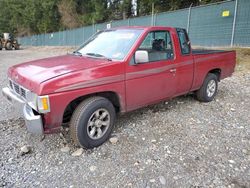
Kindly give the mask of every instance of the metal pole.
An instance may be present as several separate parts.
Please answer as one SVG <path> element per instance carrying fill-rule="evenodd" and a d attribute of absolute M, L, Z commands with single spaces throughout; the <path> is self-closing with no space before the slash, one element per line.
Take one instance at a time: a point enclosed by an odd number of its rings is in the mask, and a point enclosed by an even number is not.
<path fill-rule="evenodd" d="M 71 32 L 74 37 L 74 42 L 75 48 L 77 46 L 76 43 L 76 38 L 77 34 L 76 31 L 77 33 L 76 29 L 72 30 Z M 73 33 L 72 32 L 74 32 L 74 36 Z"/>
<path fill-rule="evenodd" d="M 154 22 L 154 3 L 152 3 L 152 15 L 151 22 L 151 26 L 153 26 Z"/>
<path fill-rule="evenodd" d="M 83 26 L 83 35 L 82 33 L 83 37 L 83 42 L 82 43 L 86 42 L 85 41 L 85 30 Z"/>
<path fill-rule="evenodd" d="M 188 16 L 187 29 L 187 33 L 189 33 L 190 22 L 191 12 L 192 4 L 194 3 L 192 3 L 189 8 Z"/>
<path fill-rule="evenodd" d="M 60 29 L 58 32 L 58 41 L 59 39 L 58 44 L 60 46 L 61 46 L 60 33 Z"/>
<path fill-rule="evenodd" d="M 154 22 L 153 26 L 157 25 L 156 24 L 157 13 L 155 13 L 154 18 Z"/>
<path fill-rule="evenodd" d="M 63 44 L 64 46 L 65 44 L 65 30 L 63 31 L 62 32 Z"/>
<path fill-rule="evenodd" d="M 233 22 L 232 32 L 231 41 L 231 47 L 233 47 L 234 42 L 235 28 L 236 23 L 237 11 L 238 7 L 237 9 L 238 5 L 238 0 L 236 0 L 235 3 L 234 17 Z"/>
<path fill-rule="evenodd" d="M 95 26 L 94 27 L 95 22 L 93 18 L 92 21 L 92 36 L 95 32 L 94 33 L 94 28 Z"/>

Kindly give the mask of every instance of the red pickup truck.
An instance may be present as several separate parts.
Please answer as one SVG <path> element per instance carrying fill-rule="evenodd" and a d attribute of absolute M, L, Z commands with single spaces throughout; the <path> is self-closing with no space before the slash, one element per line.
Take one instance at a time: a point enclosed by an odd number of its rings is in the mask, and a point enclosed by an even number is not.
<path fill-rule="evenodd" d="M 75 143 L 85 148 L 91 148 L 99 146 L 107 140 L 111 133 L 117 113 L 123 113 L 194 91 L 198 101 L 207 102 L 212 101 L 217 92 L 218 84 L 220 80 L 232 75 L 236 62 L 236 51 L 192 50 L 188 36 L 185 29 L 166 27 L 123 27 L 108 29 L 97 33 L 72 54 L 33 61 L 10 67 L 8 71 L 9 86 L 2 89 L 3 94 L 9 101 L 17 101 L 24 104 L 23 109 L 24 117 L 28 131 L 41 134 L 57 132 L 64 125 L 69 125 L 71 135 Z"/>

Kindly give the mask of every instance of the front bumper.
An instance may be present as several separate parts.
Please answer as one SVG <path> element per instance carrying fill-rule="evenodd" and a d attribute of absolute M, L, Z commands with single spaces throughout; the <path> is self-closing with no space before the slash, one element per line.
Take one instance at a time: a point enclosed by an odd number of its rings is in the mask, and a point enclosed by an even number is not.
<path fill-rule="evenodd" d="M 23 99 L 13 92 L 10 88 L 6 87 L 2 89 L 2 93 L 5 98 L 11 103 L 16 103 L 22 106 L 23 110 L 23 113 L 25 121 L 26 126 L 28 131 L 34 134 L 43 134 L 44 132 L 42 119 L 41 115 L 35 115 L 33 110 Z"/>

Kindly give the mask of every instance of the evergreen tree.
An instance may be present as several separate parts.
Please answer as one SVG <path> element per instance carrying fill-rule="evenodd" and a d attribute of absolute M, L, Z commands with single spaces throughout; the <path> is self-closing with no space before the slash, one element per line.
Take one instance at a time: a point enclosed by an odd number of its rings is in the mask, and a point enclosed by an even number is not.
<path fill-rule="evenodd" d="M 21 0 L 0 0 L 0 5 L 1 9 L 0 14 L 0 34 L 4 32 L 8 32 L 16 34 L 20 36 L 58 31 L 58 30 L 78 27 L 95 23 L 101 23 L 106 21 L 130 18 L 134 16 L 133 5 L 134 0 Z M 165 11 L 175 10 L 188 7 L 192 4 L 194 6 L 221 1 L 222 0 L 136 0 L 137 4 L 137 16 L 150 15 L 152 10 L 152 4 L 154 4 L 154 12 L 157 13 Z"/>

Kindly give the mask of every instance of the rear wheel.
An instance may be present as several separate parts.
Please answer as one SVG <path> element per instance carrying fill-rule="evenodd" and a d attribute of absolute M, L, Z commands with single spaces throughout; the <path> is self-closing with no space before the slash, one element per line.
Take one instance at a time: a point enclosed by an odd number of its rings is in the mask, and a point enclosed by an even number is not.
<path fill-rule="evenodd" d="M 217 93 L 218 85 L 218 79 L 216 75 L 211 73 L 209 73 L 205 79 L 202 86 L 201 87 L 197 92 L 196 90 L 196 96 L 199 101 L 204 102 L 208 102 L 212 101 Z"/>
<path fill-rule="evenodd" d="M 71 137 L 76 144 L 81 146 L 81 147 L 90 149 L 101 145 L 108 139 L 112 131 L 114 125 L 115 117 L 116 116 L 114 107 L 112 103 L 108 99 L 101 97 L 95 96 L 97 97 L 92 97 L 87 99 L 80 103 L 74 112 L 71 119 L 70 124 L 70 131 Z"/>
<path fill-rule="evenodd" d="M 15 50 L 19 50 L 19 45 L 16 43 L 13 45 Z"/>
<path fill-rule="evenodd" d="M 0 39 L 0 50 L 2 50 L 2 43 Z"/>

